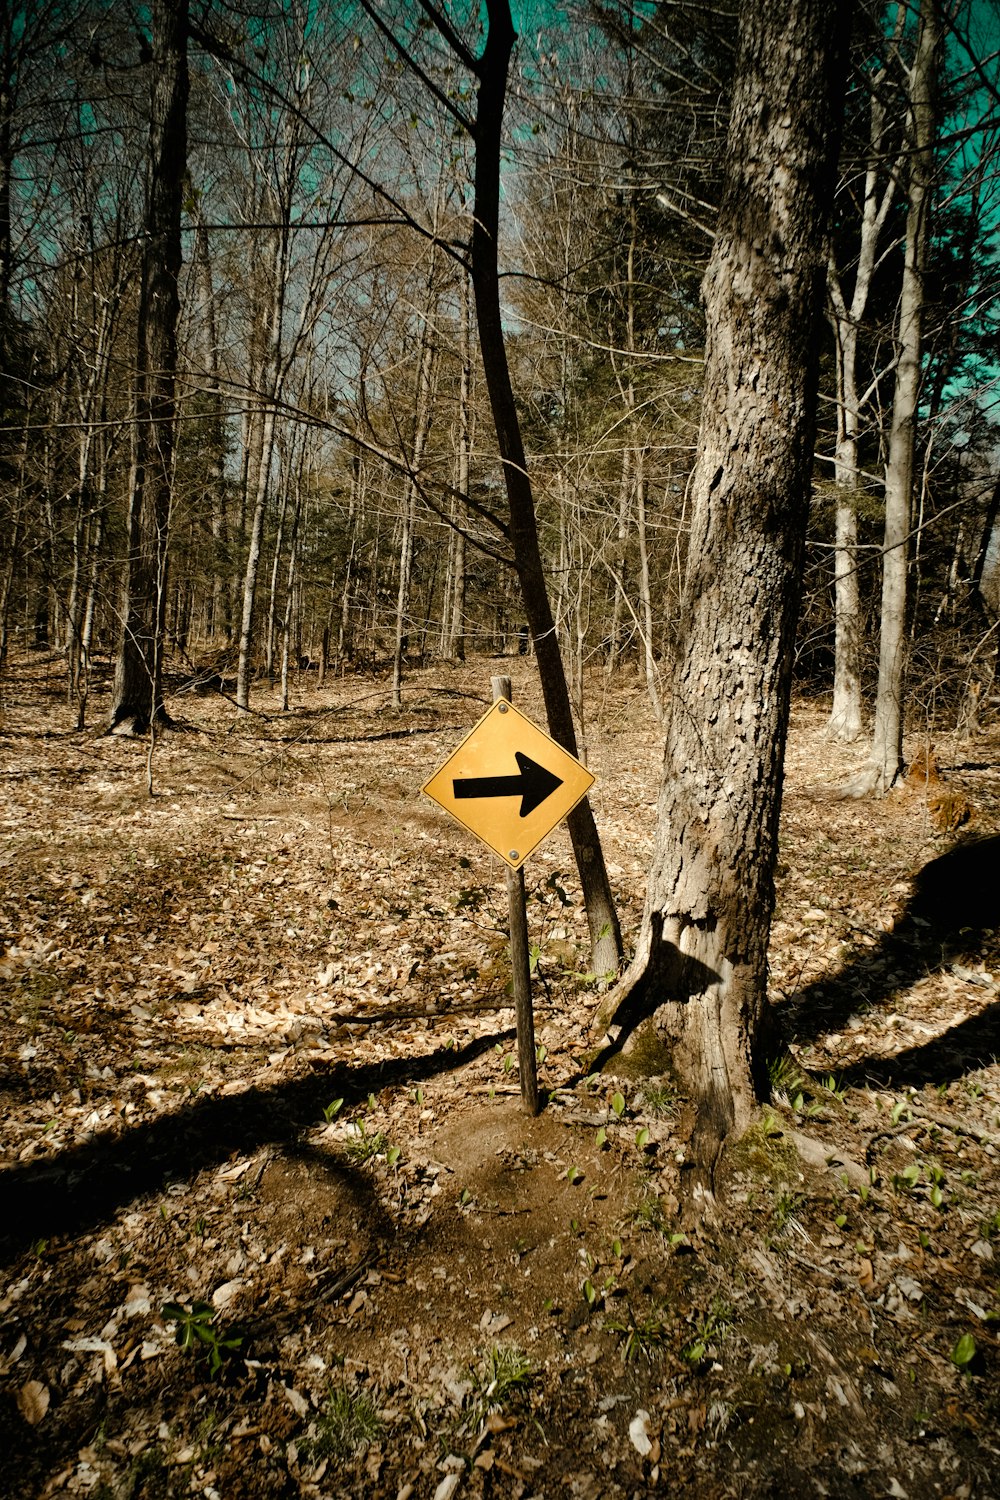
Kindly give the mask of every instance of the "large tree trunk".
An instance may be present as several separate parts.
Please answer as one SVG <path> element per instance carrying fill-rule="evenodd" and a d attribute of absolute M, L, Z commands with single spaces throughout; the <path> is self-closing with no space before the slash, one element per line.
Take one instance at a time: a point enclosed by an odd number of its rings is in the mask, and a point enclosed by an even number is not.
<path fill-rule="evenodd" d="M 487 0 L 489 28 L 484 51 L 478 65 L 479 86 L 475 131 L 476 152 L 471 269 L 483 365 L 505 482 L 510 518 L 509 530 L 525 613 L 534 646 L 549 730 L 553 738 L 574 756 L 578 750 L 570 698 L 550 604 L 539 543 L 533 497 L 510 376 L 499 301 L 498 242 L 500 144 L 509 60 L 515 38 L 508 0 Z M 587 912 L 594 971 L 601 974 L 618 971 L 622 949 L 620 928 L 592 810 L 585 797 L 567 819 Z"/>
<path fill-rule="evenodd" d="M 163 713 L 162 662 L 167 551 L 172 489 L 176 415 L 175 386 L 179 305 L 178 279 L 181 263 L 181 208 L 186 161 L 187 51 L 187 0 L 153 0 L 150 128 L 138 330 L 134 444 L 128 524 L 128 562 L 109 729 L 142 734 Z"/>
<path fill-rule="evenodd" d="M 941 40 L 938 0 L 923 0 L 917 49 L 910 80 L 912 128 L 905 254 L 897 333 L 898 356 L 885 480 L 885 520 L 881 606 L 879 672 L 870 761 L 866 770 L 849 790 L 858 795 L 889 790 L 903 768 L 903 702 L 906 666 L 907 579 L 912 508 L 914 457 L 921 373 L 922 328 L 925 298 L 923 277 L 929 233 L 935 128 L 934 98 Z"/>
<path fill-rule="evenodd" d="M 818 333 L 850 6 L 831 7 L 822 0 L 758 1 L 744 10 L 719 223 L 704 287 L 708 330 L 699 450 L 692 482 L 692 525 L 681 612 L 683 635 L 667 712 L 664 772 L 646 904 L 635 960 L 604 1009 L 616 1047 L 630 1034 L 636 1063 L 655 1064 L 656 1041 L 669 1047 L 671 1064 L 693 1106 L 688 1192 L 710 1191 L 715 1160 L 726 1134 L 745 1127 L 763 1083 L 767 956 L 794 641 L 812 470 Z"/>

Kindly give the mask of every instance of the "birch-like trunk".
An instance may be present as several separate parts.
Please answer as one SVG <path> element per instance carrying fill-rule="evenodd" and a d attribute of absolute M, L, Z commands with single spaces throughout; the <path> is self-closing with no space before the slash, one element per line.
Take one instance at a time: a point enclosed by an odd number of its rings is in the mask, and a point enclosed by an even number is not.
<path fill-rule="evenodd" d="M 335 660 L 339 668 L 353 653 L 353 634 L 351 616 L 353 605 L 354 578 L 360 521 L 363 514 L 366 489 L 366 473 L 361 453 L 356 453 L 353 460 L 348 520 L 348 549 L 340 595 L 340 609 L 338 635 Z"/>
<path fill-rule="evenodd" d="M 458 513 L 461 502 L 456 499 L 453 513 L 457 522 L 451 534 L 449 557 L 449 585 L 446 593 L 442 653 L 448 659 L 465 661 L 466 540 L 462 515 Z M 471 302 L 468 278 L 463 272 L 460 293 L 460 378 L 458 432 L 456 470 L 456 488 L 462 497 L 468 493 L 472 436 L 471 392 Z"/>
<path fill-rule="evenodd" d="M 289 708 L 289 671 L 294 607 L 300 543 L 300 530 L 305 486 L 304 477 L 306 462 L 306 445 L 304 441 L 296 470 L 295 491 L 287 567 L 285 600 L 282 627 L 281 680 L 282 711 L 287 712 Z"/>
<path fill-rule="evenodd" d="M 828 268 L 828 290 L 834 335 L 837 397 L 837 440 L 835 456 L 836 503 L 834 556 L 835 658 L 833 698 L 826 733 L 834 739 L 852 743 L 862 734 L 862 629 L 857 547 L 858 447 L 861 424 L 861 403 L 857 373 L 858 333 L 867 308 L 880 238 L 891 206 L 902 161 L 890 167 L 884 187 L 879 188 L 880 173 L 884 171 L 884 108 L 879 92 L 885 77 L 884 70 L 871 80 L 869 151 L 858 240 L 854 285 L 849 307 L 844 299 L 839 271 L 831 256 Z"/>
<path fill-rule="evenodd" d="M 411 477 L 407 480 L 401 518 L 395 635 L 392 674 L 392 707 L 398 711 L 402 704 L 402 681 L 410 602 L 414 537 L 419 476 L 431 423 L 433 373 L 436 353 L 434 328 L 435 300 L 433 288 L 434 270 L 433 257 L 429 279 L 427 303 L 422 320 L 418 350 L 418 369 L 414 405 L 414 434 L 410 460 Z"/>
<path fill-rule="evenodd" d="M 637 216 L 635 195 L 632 191 L 629 200 L 629 240 L 626 259 L 625 302 L 625 371 L 614 370 L 626 415 L 619 492 L 615 564 L 613 570 L 613 607 L 606 670 L 609 680 L 617 669 L 623 646 L 621 635 L 624 614 L 631 609 L 626 580 L 630 514 L 635 483 L 635 407 L 636 403 L 633 370 L 635 354 L 635 257 L 637 237 Z M 633 92 L 633 56 L 630 48 L 628 59 L 628 92 L 630 99 Z M 630 113 L 630 158 L 634 157 L 634 114 Z M 614 347 L 614 328 L 609 330 L 609 347 Z"/>
<path fill-rule="evenodd" d="M 265 342 L 266 353 L 262 365 L 265 384 L 262 409 L 248 426 L 248 463 L 246 468 L 248 493 L 253 486 L 252 510 L 243 581 L 236 694 L 237 706 L 248 710 L 253 669 L 254 623 L 257 583 L 262 553 L 264 528 L 275 445 L 275 424 L 280 375 L 279 368 L 288 242 L 288 225 L 283 223 L 275 235 L 267 287 L 270 303 Z"/>
<path fill-rule="evenodd" d="M 278 445 L 282 455 L 281 462 L 282 480 L 278 505 L 277 526 L 271 563 L 271 571 L 268 598 L 264 669 L 270 688 L 274 686 L 275 641 L 278 628 L 278 585 L 288 504 L 289 467 L 284 445 Z"/>
<path fill-rule="evenodd" d="M 935 94 L 941 43 L 939 0 L 922 0 L 917 50 L 910 76 L 911 145 L 905 255 L 897 328 L 897 367 L 885 477 L 885 521 L 880 626 L 880 656 L 874 727 L 868 768 L 849 790 L 857 794 L 888 791 L 902 771 L 906 658 L 907 579 L 912 511 L 916 431 L 920 388 L 924 302 L 924 275 L 932 200 L 935 130 Z"/>
<path fill-rule="evenodd" d="M 641 450 L 637 457 L 638 465 L 636 484 L 636 520 L 639 563 L 639 598 L 638 605 L 643 647 L 645 681 L 654 713 L 659 723 L 664 722 L 664 711 L 658 676 L 654 643 L 654 619 L 651 593 L 646 504 L 647 486 L 645 452 Z"/>
<path fill-rule="evenodd" d="M 211 415 L 207 425 L 207 456 L 208 524 L 211 540 L 211 584 L 205 603 L 205 635 L 213 644 L 221 626 L 227 640 L 232 638 L 232 615 L 226 574 L 227 524 L 225 507 L 224 456 L 224 420 L 221 394 L 219 352 L 215 301 L 208 229 L 200 220 L 196 226 L 194 258 L 200 310 L 202 352 L 211 405 Z"/>

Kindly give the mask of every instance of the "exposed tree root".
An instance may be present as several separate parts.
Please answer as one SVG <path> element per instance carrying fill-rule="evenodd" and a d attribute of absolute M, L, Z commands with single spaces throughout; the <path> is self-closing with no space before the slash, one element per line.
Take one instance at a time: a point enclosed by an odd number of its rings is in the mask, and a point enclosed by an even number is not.
<path fill-rule="evenodd" d="M 854 778 L 831 793 L 832 797 L 838 800 L 863 799 L 868 797 L 885 795 L 895 783 L 898 778 L 898 772 L 890 777 L 887 773 L 885 767 L 870 761 L 857 774 Z"/>

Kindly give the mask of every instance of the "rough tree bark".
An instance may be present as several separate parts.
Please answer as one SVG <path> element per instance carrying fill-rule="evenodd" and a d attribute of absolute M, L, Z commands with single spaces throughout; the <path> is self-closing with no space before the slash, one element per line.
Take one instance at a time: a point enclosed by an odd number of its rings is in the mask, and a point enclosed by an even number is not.
<path fill-rule="evenodd" d="M 683 632 L 667 712 L 664 770 L 646 904 L 635 959 L 604 1008 L 611 1050 L 631 1044 L 635 1064 L 648 1068 L 666 1055 L 692 1105 L 685 1196 L 689 1203 L 711 1192 L 715 1160 L 728 1133 L 744 1129 L 765 1082 L 766 967 L 793 652 L 812 469 L 819 330 L 850 9 L 816 0 L 757 0 L 741 10 L 740 48 L 717 233 L 704 285 L 708 332 L 698 457 L 692 480 L 692 525 L 681 612 Z"/>
<path fill-rule="evenodd" d="M 151 7 L 152 41 L 150 126 L 138 329 L 132 476 L 128 522 L 128 556 L 109 730 L 141 734 L 163 716 L 162 661 L 167 554 L 173 476 L 176 415 L 175 391 L 183 181 L 186 168 L 187 46 L 187 0 L 153 0 Z"/>
<path fill-rule="evenodd" d="M 536 657 L 549 730 L 553 738 L 573 755 L 578 751 L 570 697 L 550 603 L 540 548 L 533 497 L 506 352 L 499 297 L 498 260 L 499 187 L 501 132 L 511 51 L 515 37 L 508 0 L 487 0 L 488 32 L 484 50 L 474 68 L 479 80 L 474 136 L 476 150 L 471 269 L 483 366 L 506 487 L 514 562 Z M 567 819 L 587 912 L 594 971 L 601 974 L 617 972 L 622 950 L 620 927 L 590 801 L 582 800 Z"/>

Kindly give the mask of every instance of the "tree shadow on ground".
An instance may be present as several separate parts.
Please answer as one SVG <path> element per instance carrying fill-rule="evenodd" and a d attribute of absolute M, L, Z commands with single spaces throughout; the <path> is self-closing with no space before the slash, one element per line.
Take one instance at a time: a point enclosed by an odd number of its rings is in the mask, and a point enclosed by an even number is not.
<path fill-rule="evenodd" d="M 598 1016 L 606 1040 L 589 1062 L 591 1070 L 597 1072 L 612 1068 L 614 1059 L 626 1057 L 639 1046 L 643 1048 L 646 1066 L 651 1065 L 660 1052 L 664 1066 L 669 1065 L 669 1056 L 663 1044 L 657 1041 L 650 1025 L 658 1010 L 666 1000 L 684 1004 L 719 983 L 720 975 L 693 956 L 684 953 L 673 943 L 662 939 L 663 917 L 659 912 L 652 915 L 653 932 L 649 960 L 634 978 L 630 969 L 602 1002 Z"/>
<path fill-rule="evenodd" d="M 110 1221 L 118 1210 L 174 1181 L 186 1180 L 236 1154 L 246 1154 L 266 1145 L 295 1146 L 302 1131 L 317 1124 L 332 1097 L 342 1097 L 346 1109 L 385 1088 L 420 1082 L 457 1069 L 514 1034 L 510 1029 L 473 1040 L 461 1049 L 441 1049 L 418 1057 L 358 1065 L 337 1062 L 316 1064 L 308 1074 L 268 1086 L 257 1085 L 236 1094 L 198 1098 L 181 1109 L 116 1133 L 105 1133 L 46 1160 L 0 1171 L 0 1264 L 9 1264 L 35 1242 L 73 1236 Z"/>
<path fill-rule="evenodd" d="M 858 952 L 839 973 L 808 986 L 778 1011 L 778 1029 L 786 1041 L 804 1042 L 844 1028 L 855 1016 L 873 1010 L 930 973 L 944 970 L 960 960 L 993 959 L 1000 953 L 1000 835 L 966 840 L 923 867 L 915 877 L 912 896 L 892 930 L 884 934 L 876 947 Z M 1000 1052 L 1000 998 L 975 1015 L 961 1020 L 927 1042 L 885 1058 L 862 1059 L 841 1073 L 845 1083 L 856 1086 L 868 1082 L 890 1085 L 950 1082 L 972 1068 L 991 1062 Z"/>
<path fill-rule="evenodd" d="M 315 1146 L 298 1138 L 284 1144 L 280 1157 L 267 1160 L 257 1180 L 257 1191 L 273 1171 L 281 1174 L 279 1185 L 294 1194 L 296 1230 L 311 1239 L 319 1227 L 315 1206 L 317 1191 L 323 1198 L 322 1224 L 351 1226 L 351 1251 L 336 1254 L 321 1268 L 311 1274 L 307 1300 L 312 1319 L 321 1307 L 335 1302 L 357 1286 L 397 1240 L 400 1227 L 384 1206 L 372 1174 L 356 1163 L 346 1160 L 339 1150 Z M 255 1301 L 254 1308 L 239 1321 L 246 1342 L 258 1358 L 278 1358 L 277 1340 L 296 1329 L 303 1317 L 303 1302 L 276 1285 Z M 297 1166 L 303 1170 L 292 1180 L 288 1172 Z M 308 1182 L 308 1192 L 303 1196 L 303 1182 Z"/>

